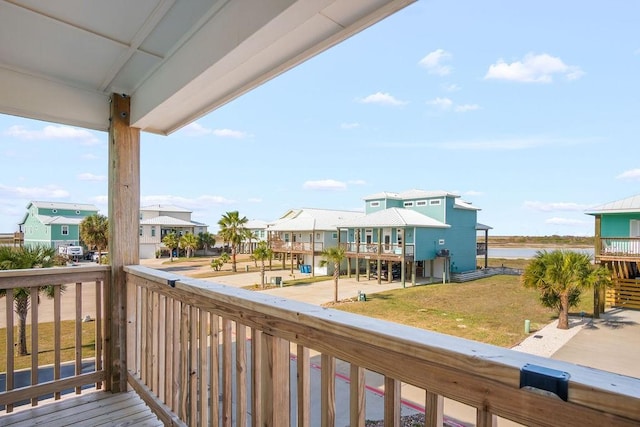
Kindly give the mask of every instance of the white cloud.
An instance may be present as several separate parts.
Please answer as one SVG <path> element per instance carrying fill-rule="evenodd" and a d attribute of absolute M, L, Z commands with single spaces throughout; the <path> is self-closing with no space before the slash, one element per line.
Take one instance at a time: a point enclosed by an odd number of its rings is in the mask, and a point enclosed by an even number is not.
<path fill-rule="evenodd" d="M 390 94 L 388 93 L 377 92 L 364 98 L 359 100 L 359 102 L 367 104 L 374 104 L 394 106 L 400 106 L 405 105 L 409 102 L 405 101 L 399 100 Z"/>
<path fill-rule="evenodd" d="M 495 64 L 490 65 L 489 69 L 484 79 L 495 79 L 529 83 L 552 83 L 554 75 L 563 75 L 569 80 L 574 80 L 580 78 L 584 73 L 579 67 L 567 65 L 559 58 L 545 53 L 541 54 L 527 53 L 522 61 L 515 61 L 511 63 L 507 63 L 503 59 L 499 59 Z"/>
<path fill-rule="evenodd" d="M 448 110 L 453 106 L 453 102 L 451 99 L 447 98 L 442 98 L 438 97 L 430 101 L 427 101 L 427 104 L 432 105 L 443 110 Z"/>
<path fill-rule="evenodd" d="M 546 212 L 559 211 L 579 211 L 581 212 L 589 208 L 589 206 L 575 203 L 571 202 L 549 202 L 529 201 L 525 201 L 523 204 L 524 207 L 531 210 Z"/>
<path fill-rule="evenodd" d="M 226 137 L 230 138 L 241 139 L 245 138 L 249 136 L 249 134 L 243 131 L 234 130 L 230 129 L 214 129 L 213 132 L 214 135 L 220 137 Z"/>
<path fill-rule="evenodd" d="M 420 60 L 418 64 L 426 69 L 430 74 L 434 74 L 442 76 L 450 74 L 452 70 L 452 66 L 443 64 L 452 58 L 452 54 L 442 49 L 438 49 L 429 53 L 425 57 Z"/>
<path fill-rule="evenodd" d="M 59 125 L 61 126 L 48 125 L 39 130 L 31 130 L 19 125 L 15 125 L 8 128 L 4 133 L 5 135 L 25 140 L 49 140 L 56 139 L 77 140 L 87 145 L 94 145 L 100 142 L 100 141 L 94 134 L 87 130 L 66 126 Z"/>
<path fill-rule="evenodd" d="M 478 110 L 480 108 L 479 105 L 475 104 L 464 104 L 462 105 L 456 105 L 454 109 L 455 112 L 465 112 Z"/>
<path fill-rule="evenodd" d="M 574 219 L 557 217 L 553 217 L 545 220 L 545 224 L 555 225 L 572 226 L 579 226 L 592 225 L 592 221 Z"/>
<path fill-rule="evenodd" d="M 70 196 L 69 192 L 56 186 L 52 185 L 41 187 L 11 187 L 0 184 L 0 196 L 24 199 L 28 200 L 51 199 L 62 199 Z"/>
<path fill-rule="evenodd" d="M 346 183 L 339 181 L 331 179 L 325 179 L 327 180 L 306 181 L 303 185 L 303 189 L 316 190 L 329 190 L 338 191 L 347 189 Z"/>
<path fill-rule="evenodd" d="M 640 169 L 637 168 L 635 169 L 628 170 L 616 176 L 616 179 L 631 180 L 640 180 Z"/>
<path fill-rule="evenodd" d="M 450 84 L 442 84 L 441 86 L 442 90 L 443 90 L 447 92 L 455 92 L 461 90 L 461 88 L 459 85 L 452 83 Z"/>
<path fill-rule="evenodd" d="M 82 181 L 92 181 L 97 182 L 106 180 L 106 176 L 100 175 L 96 175 L 89 173 L 82 173 L 77 176 L 78 179 Z"/>
<path fill-rule="evenodd" d="M 210 134 L 214 131 L 213 130 L 209 128 L 207 128 L 203 126 L 197 122 L 192 122 L 183 128 L 183 130 L 187 135 L 192 136 L 201 136 Z"/>
<path fill-rule="evenodd" d="M 236 130 L 224 128 L 225 129 L 216 129 L 208 128 L 204 126 L 197 122 L 193 122 L 182 129 L 188 136 L 192 136 L 197 137 L 209 135 L 214 135 L 218 137 L 223 137 L 229 138 L 242 139 L 250 136 L 247 132 Z"/>
<path fill-rule="evenodd" d="M 360 124 L 356 122 L 353 122 L 349 123 L 342 123 L 340 126 L 341 129 L 354 129 L 360 127 Z"/>
<path fill-rule="evenodd" d="M 455 105 L 453 101 L 449 98 L 443 97 L 438 97 L 434 99 L 427 102 L 428 105 L 432 105 L 444 111 L 452 110 L 455 112 L 465 112 L 477 110 L 480 108 L 478 104 L 469 104 Z"/>

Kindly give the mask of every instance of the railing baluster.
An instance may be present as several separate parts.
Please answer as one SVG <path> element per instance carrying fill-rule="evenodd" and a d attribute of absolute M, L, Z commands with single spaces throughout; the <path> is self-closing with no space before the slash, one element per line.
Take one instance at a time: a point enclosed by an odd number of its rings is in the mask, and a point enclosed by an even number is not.
<path fill-rule="evenodd" d="M 158 361 L 159 353 L 159 339 L 160 331 L 159 324 L 160 320 L 159 315 L 159 294 L 156 292 L 152 292 L 151 297 L 151 311 L 150 315 L 151 321 L 150 327 L 151 351 L 151 364 L 150 368 L 151 372 L 151 388 L 154 392 L 156 396 L 160 396 L 159 392 L 160 388 L 159 384 L 160 376 Z"/>
<path fill-rule="evenodd" d="M 38 385 L 38 351 L 39 353 L 38 344 L 38 311 L 39 287 L 31 287 L 30 292 L 31 318 L 31 385 Z M 36 406 L 38 402 L 38 397 L 31 398 L 31 405 Z"/>
<path fill-rule="evenodd" d="M 497 417 L 489 411 L 484 408 L 477 408 L 476 415 L 476 427 L 497 427 Z"/>
<path fill-rule="evenodd" d="M 262 397 L 262 380 L 263 376 L 262 361 L 263 354 L 262 339 L 262 331 L 252 328 L 251 333 L 251 359 L 252 373 L 251 377 L 252 385 L 251 389 L 252 395 L 252 427 L 263 426 L 263 413 L 261 395 Z"/>
<path fill-rule="evenodd" d="M 165 357 L 163 366 L 164 370 L 164 393 L 161 397 L 163 402 L 170 407 L 172 406 L 172 388 L 173 374 L 174 358 L 173 354 L 174 344 L 174 335 L 173 308 L 174 304 L 173 299 L 169 297 L 165 297 L 164 302 L 165 317 L 164 324 L 164 331 L 166 335 L 165 342 Z"/>
<path fill-rule="evenodd" d="M 443 425 L 444 411 L 444 399 L 442 396 L 427 390 L 425 398 L 425 427 L 440 427 Z"/>
<path fill-rule="evenodd" d="M 157 355 L 156 359 L 157 381 L 157 387 L 158 389 L 156 395 L 163 401 L 165 401 L 165 391 L 166 361 L 166 356 L 168 352 L 166 346 L 166 336 L 167 330 L 166 319 L 167 315 L 166 310 L 166 297 L 162 295 L 158 295 L 158 305 L 156 326 L 157 332 L 156 338 L 157 342 Z"/>
<path fill-rule="evenodd" d="M 181 322 L 182 314 L 182 303 L 177 300 L 173 300 L 173 335 L 173 364 L 171 382 L 172 382 L 171 387 L 172 392 L 171 395 L 170 406 L 174 413 L 179 413 L 181 402 L 181 374 L 182 376 L 181 365 L 182 355 L 181 351 L 182 345 Z"/>
<path fill-rule="evenodd" d="M 210 313 L 209 317 L 209 397 L 210 425 L 217 425 L 219 422 L 220 413 L 219 408 L 219 395 L 220 391 L 219 384 L 219 368 L 220 364 L 219 357 L 219 316 Z"/>
<path fill-rule="evenodd" d="M 364 427 L 365 423 L 366 396 L 365 389 L 365 370 L 357 365 L 351 364 L 350 369 L 350 426 L 357 427 Z"/>
<path fill-rule="evenodd" d="M 94 328 L 95 335 L 95 365 L 96 371 L 102 371 L 103 366 L 102 323 L 102 280 L 95 280 L 95 330 Z M 95 383 L 96 389 L 102 389 L 102 381 Z"/>
<path fill-rule="evenodd" d="M 297 405 L 298 427 L 310 427 L 310 353 L 308 348 L 301 345 L 297 345 Z"/>
<path fill-rule="evenodd" d="M 232 423 L 232 377 L 231 373 L 233 369 L 232 356 L 232 321 L 226 318 L 223 318 L 222 323 L 222 397 L 223 401 L 222 408 L 222 421 L 221 425 L 231 427 Z"/>
<path fill-rule="evenodd" d="M 335 360 L 332 356 L 322 353 L 321 360 L 321 427 L 335 427 Z"/>
<path fill-rule="evenodd" d="M 178 391 L 179 394 L 178 399 L 179 402 L 178 415 L 181 420 L 186 422 L 188 420 L 187 416 L 189 383 L 189 360 L 188 356 L 189 342 L 189 307 L 186 303 L 181 303 L 180 329 L 180 357 Z"/>
<path fill-rule="evenodd" d="M 148 319 L 148 314 L 149 310 L 148 305 L 148 296 L 150 291 L 146 288 L 141 289 L 140 297 L 141 303 L 140 302 L 139 323 L 139 334 L 141 353 L 139 363 L 140 369 L 139 374 L 141 379 L 144 384 L 149 384 L 148 366 L 150 349 L 148 346 L 148 336 L 147 334 L 149 330 Z"/>
<path fill-rule="evenodd" d="M 54 299 L 53 303 L 54 309 L 54 357 L 53 376 L 54 380 L 60 379 L 61 369 L 61 285 L 56 285 L 54 288 Z M 60 399 L 61 395 L 59 391 L 54 394 L 55 401 L 56 400 Z"/>
<path fill-rule="evenodd" d="M 385 376 L 384 381 L 384 388 L 385 392 L 384 399 L 384 427 L 396 427 L 400 426 L 401 414 L 401 382 L 393 378 Z"/>
<path fill-rule="evenodd" d="M 82 311 L 82 283 L 79 282 L 75 284 L 75 306 L 76 310 L 75 317 L 75 375 L 80 375 L 82 372 Z M 81 387 L 77 386 L 75 389 L 75 394 L 81 394 Z"/>
<path fill-rule="evenodd" d="M 190 310 L 189 341 L 189 421 L 190 419 L 189 426 L 202 425 L 198 420 L 198 408 L 199 404 L 198 385 L 198 378 L 200 374 L 198 360 L 198 336 L 199 338 L 198 329 L 198 309 L 191 305 Z"/>
<path fill-rule="evenodd" d="M 235 424 L 238 426 L 246 426 L 247 404 L 247 397 L 246 374 L 247 365 L 246 360 L 246 326 L 236 322 L 236 397 L 236 417 Z"/>
<path fill-rule="evenodd" d="M 290 425 L 290 347 L 289 341 L 264 333 L 262 335 L 263 356 L 262 363 L 263 376 L 262 381 L 263 384 L 261 397 L 262 403 L 262 421 L 264 425 L 273 426 L 286 426 Z"/>
<path fill-rule="evenodd" d="M 207 389 L 208 383 L 207 361 L 208 355 L 208 313 L 204 310 L 200 310 L 199 329 L 199 367 L 198 371 L 199 377 L 199 405 L 200 421 L 202 426 L 213 425 L 212 421 L 208 417 L 209 414 L 208 407 L 209 402 Z"/>
<path fill-rule="evenodd" d="M 15 353 L 14 338 L 14 300 L 13 289 L 8 289 L 5 296 L 6 302 L 6 359 L 7 357 L 6 366 L 6 391 L 14 390 L 14 357 Z M 13 404 L 6 404 L 6 412 L 9 413 L 13 412 Z"/>

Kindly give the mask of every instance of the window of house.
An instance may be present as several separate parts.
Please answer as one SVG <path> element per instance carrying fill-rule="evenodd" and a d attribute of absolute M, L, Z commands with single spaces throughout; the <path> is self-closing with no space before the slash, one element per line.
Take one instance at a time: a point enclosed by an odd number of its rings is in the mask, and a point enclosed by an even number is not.
<path fill-rule="evenodd" d="M 632 237 L 640 237 L 640 220 L 630 220 L 630 232 L 629 236 Z"/>
<path fill-rule="evenodd" d="M 414 206 L 414 202 L 412 201 L 406 201 L 403 203 L 404 207 L 412 207 Z"/>
<path fill-rule="evenodd" d="M 427 201 L 425 200 L 421 200 L 416 202 L 416 206 L 425 206 L 427 205 Z"/>
<path fill-rule="evenodd" d="M 373 207 L 378 207 L 380 206 L 380 202 L 378 201 L 372 201 L 371 203 L 370 201 L 370 206 Z"/>
<path fill-rule="evenodd" d="M 434 206 L 441 205 L 441 200 L 437 199 L 438 200 L 429 200 L 429 204 L 430 206 Z"/>
<path fill-rule="evenodd" d="M 318 240 L 320 239 L 320 233 L 316 233 L 316 235 L 315 239 Z"/>
<path fill-rule="evenodd" d="M 332 237 L 333 239 L 337 239 L 338 236 L 337 233 L 332 233 Z"/>
<path fill-rule="evenodd" d="M 143 228 L 141 225 L 139 228 L 139 236 L 143 236 Z"/>
<path fill-rule="evenodd" d="M 69 233 L 69 229 L 68 225 L 62 225 L 61 228 L 61 234 L 64 235 L 68 235 Z"/>
<path fill-rule="evenodd" d="M 156 236 L 156 228 L 157 227 L 153 226 L 151 228 L 151 236 L 154 237 Z"/>

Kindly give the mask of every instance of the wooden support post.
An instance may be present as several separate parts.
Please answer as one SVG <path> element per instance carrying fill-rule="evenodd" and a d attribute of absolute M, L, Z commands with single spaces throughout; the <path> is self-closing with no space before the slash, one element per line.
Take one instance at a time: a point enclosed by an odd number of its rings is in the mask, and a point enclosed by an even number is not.
<path fill-rule="evenodd" d="M 270 426 L 286 426 L 290 425 L 290 373 L 289 368 L 290 354 L 289 342 L 262 332 L 262 391 L 261 401 L 262 405 L 262 419 L 263 425 Z"/>
<path fill-rule="evenodd" d="M 384 384 L 385 389 L 384 400 L 384 427 L 395 427 L 400 426 L 401 414 L 401 382 L 389 377 L 384 377 Z"/>
<path fill-rule="evenodd" d="M 365 421 L 366 398 L 365 379 L 365 369 L 351 363 L 350 372 L 350 426 L 365 426 Z"/>
<path fill-rule="evenodd" d="M 335 406 L 335 360 L 332 356 L 325 354 L 321 354 L 321 420 L 320 425 L 323 427 L 331 427 L 335 426 L 336 417 Z"/>
<path fill-rule="evenodd" d="M 109 139 L 109 154 L 108 173 L 109 177 L 108 194 L 109 229 L 109 255 L 111 263 L 111 279 L 106 304 L 107 327 L 110 331 L 106 345 L 107 362 L 105 367 L 111 378 L 110 384 L 112 392 L 123 392 L 127 390 L 127 367 L 126 363 L 127 333 L 127 312 L 126 277 L 123 269 L 125 265 L 139 265 L 139 232 L 140 186 L 140 130 L 129 126 L 130 112 L 130 98 L 125 95 L 112 94 L 111 101 Z"/>
<path fill-rule="evenodd" d="M 414 258 L 414 261 L 411 262 L 411 280 L 412 286 L 416 286 L 416 262 Z M 415 255 L 414 256 L 415 258 Z"/>
<path fill-rule="evenodd" d="M 432 392 L 426 391 L 425 406 L 425 427 L 439 427 L 443 425 L 444 404 L 444 400 L 443 396 L 437 394 Z"/>
<path fill-rule="evenodd" d="M 400 230 L 402 239 L 401 256 L 401 282 L 404 289 L 406 286 L 406 245 L 405 238 L 406 236 L 405 229 L 403 228 Z"/>

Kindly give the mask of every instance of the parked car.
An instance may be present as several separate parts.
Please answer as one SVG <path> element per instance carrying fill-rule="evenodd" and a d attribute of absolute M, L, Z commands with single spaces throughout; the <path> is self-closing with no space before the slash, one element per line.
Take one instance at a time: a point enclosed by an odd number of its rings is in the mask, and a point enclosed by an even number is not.
<path fill-rule="evenodd" d="M 97 263 L 100 263 L 105 256 L 108 256 L 108 253 L 104 253 L 104 252 L 100 254 L 97 252 L 95 252 L 92 257 L 92 260 Z"/>

